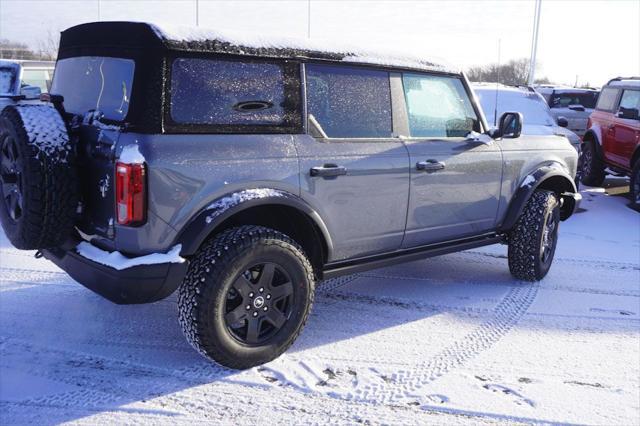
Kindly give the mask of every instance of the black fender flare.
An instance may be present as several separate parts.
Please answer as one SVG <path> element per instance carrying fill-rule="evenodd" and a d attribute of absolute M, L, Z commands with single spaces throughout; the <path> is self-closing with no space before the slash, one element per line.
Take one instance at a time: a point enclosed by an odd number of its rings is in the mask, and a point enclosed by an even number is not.
<path fill-rule="evenodd" d="M 599 126 L 597 129 L 593 128 L 588 129 L 582 139 L 581 147 L 581 151 L 584 151 L 584 145 L 589 143 L 589 138 L 593 140 L 596 152 L 599 158 L 604 159 L 604 155 L 602 149 L 602 144 L 601 139 L 598 134 L 600 131 Z"/>
<path fill-rule="evenodd" d="M 571 216 L 578 207 L 582 198 L 577 189 L 574 181 L 561 164 L 557 163 L 552 163 L 541 166 L 522 178 L 516 191 L 510 203 L 505 217 L 502 223 L 499 227 L 500 231 L 505 232 L 511 230 L 516 223 L 530 198 L 537 189 L 545 189 L 552 190 L 559 194 L 561 201 L 561 220 L 565 220 Z"/>
<path fill-rule="evenodd" d="M 286 191 L 270 188 L 247 189 L 226 194 L 214 200 L 191 219 L 182 232 L 178 236 L 176 244 L 182 244 L 181 255 L 187 257 L 195 254 L 199 247 L 215 230 L 220 224 L 234 215 L 242 211 L 253 207 L 267 205 L 277 205 L 295 208 L 306 215 L 319 229 L 326 244 L 327 253 L 329 257 L 333 249 L 333 243 L 328 229 L 319 214 L 306 202 L 300 197 Z"/>

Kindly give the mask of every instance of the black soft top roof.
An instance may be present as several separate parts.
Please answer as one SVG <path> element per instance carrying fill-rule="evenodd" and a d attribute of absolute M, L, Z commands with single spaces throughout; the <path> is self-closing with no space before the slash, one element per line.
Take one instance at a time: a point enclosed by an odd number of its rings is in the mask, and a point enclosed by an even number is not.
<path fill-rule="evenodd" d="M 134 51 L 144 50 L 159 53 L 158 51 L 180 51 L 285 58 L 303 58 L 327 60 L 384 66 L 388 67 L 454 73 L 459 74 L 459 70 L 435 61 L 429 60 L 410 54 L 400 54 L 396 51 L 378 51 L 370 47 L 347 46 L 337 42 L 312 39 L 272 38 L 248 34 L 234 34 L 200 28 L 179 27 L 163 27 L 156 24 L 133 22 L 94 22 L 72 27 L 62 32 L 58 59 L 82 55 L 135 56 Z"/>

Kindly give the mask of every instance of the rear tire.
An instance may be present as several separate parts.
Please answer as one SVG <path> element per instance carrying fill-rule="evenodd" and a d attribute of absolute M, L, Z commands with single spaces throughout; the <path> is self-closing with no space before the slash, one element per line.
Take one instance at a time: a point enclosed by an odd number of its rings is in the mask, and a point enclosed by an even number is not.
<path fill-rule="evenodd" d="M 560 204 L 555 194 L 548 191 L 536 191 L 528 201 L 514 228 L 508 236 L 508 259 L 510 272 L 515 278 L 526 281 L 538 281 L 545 277 L 552 263 L 557 243 L 560 218 Z"/>
<path fill-rule="evenodd" d="M 179 290 L 178 303 L 180 324 L 189 343 L 204 356 L 226 367 L 237 369 L 245 369 L 271 361 L 287 350 L 296 339 L 304 327 L 312 306 L 315 286 L 312 267 L 301 247 L 286 235 L 272 229 L 256 226 L 241 226 L 226 230 L 205 244 L 190 262 L 188 272 Z"/>
<path fill-rule="evenodd" d="M 630 192 L 631 206 L 635 211 L 640 211 L 640 158 L 635 163 L 632 170 L 630 182 Z"/>
<path fill-rule="evenodd" d="M 582 183 L 589 186 L 600 186 L 603 184 L 606 174 L 604 170 L 604 165 L 599 155 L 595 146 L 595 142 L 591 141 L 586 143 L 585 142 L 581 156 L 582 160 Z"/>
<path fill-rule="evenodd" d="M 7 237 L 16 248 L 29 250 L 59 246 L 73 230 L 78 202 L 77 178 L 74 165 L 74 154 L 63 119 L 54 108 L 47 105 L 11 105 L 3 108 L 0 119 L 0 221 Z"/>

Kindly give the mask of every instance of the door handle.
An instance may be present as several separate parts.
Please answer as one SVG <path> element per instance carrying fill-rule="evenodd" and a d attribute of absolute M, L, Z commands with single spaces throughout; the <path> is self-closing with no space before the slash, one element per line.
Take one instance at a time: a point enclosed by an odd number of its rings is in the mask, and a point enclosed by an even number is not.
<path fill-rule="evenodd" d="M 445 167 L 445 163 L 433 159 L 429 159 L 429 160 L 417 162 L 416 165 L 416 169 L 421 171 L 432 172 L 438 171 L 444 169 Z"/>
<path fill-rule="evenodd" d="M 335 177 L 348 174 L 346 167 L 333 164 L 325 164 L 322 166 L 318 166 L 310 168 L 310 176 L 315 177 Z"/>

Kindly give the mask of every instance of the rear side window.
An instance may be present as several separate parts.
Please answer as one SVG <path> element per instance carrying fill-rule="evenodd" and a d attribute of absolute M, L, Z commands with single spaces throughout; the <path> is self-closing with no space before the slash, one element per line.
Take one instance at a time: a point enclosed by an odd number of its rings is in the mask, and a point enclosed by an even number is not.
<path fill-rule="evenodd" d="M 478 119 L 468 96 L 460 79 L 452 77 L 404 73 L 403 78 L 403 83 L 409 118 L 409 125 L 411 137 L 463 137 L 473 130 L 479 128 Z"/>
<path fill-rule="evenodd" d="M 54 94 L 62 95 L 64 99 L 64 106 L 66 111 L 77 114 L 84 114 L 91 110 L 97 110 L 103 113 L 106 119 L 117 121 L 124 120 L 128 112 L 134 75 L 135 61 L 128 59 L 105 57 L 74 57 L 60 60 L 56 64 L 51 91 Z"/>
<path fill-rule="evenodd" d="M 258 61 L 234 61 L 192 58 L 179 58 L 173 61 L 171 73 L 171 101 L 170 114 L 173 121 L 179 124 L 185 124 L 227 127 L 231 129 L 235 127 L 240 131 L 246 126 L 268 126 L 275 127 L 291 125 L 292 121 L 296 121 L 296 106 L 290 95 L 291 76 L 289 68 L 283 64 Z"/>
<path fill-rule="evenodd" d="M 596 108 L 597 110 L 612 111 L 615 107 L 615 106 L 619 92 L 619 89 L 611 88 L 604 88 L 600 94 Z"/>
<path fill-rule="evenodd" d="M 318 131 L 331 138 L 388 138 L 392 136 L 391 98 L 388 72 L 360 68 L 311 64 L 306 64 L 307 106 L 310 124 L 319 127 Z"/>

